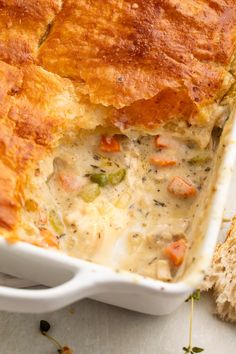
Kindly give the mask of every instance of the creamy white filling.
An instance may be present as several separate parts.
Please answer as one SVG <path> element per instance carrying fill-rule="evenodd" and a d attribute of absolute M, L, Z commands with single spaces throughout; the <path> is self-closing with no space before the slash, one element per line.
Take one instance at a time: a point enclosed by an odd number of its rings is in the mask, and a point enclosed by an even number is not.
<path fill-rule="evenodd" d="M 45 160 L 40 162 L 38 175 L 32 178 L 27 197 L 36 200 L 41 211 L 48 215 L 53 209 L 57 214 L 61 224 L 61 236 L 57 230 L 60 248 L 68 254 L 95 262 L 140 273 L 154 278 L 158 276 L 157 267 L 158 260 L 166 258 L 162 250 L 174 240 L 183 237 L 187 239 L 191 229 L 191 224 L 198 201 L 198 196 L 190 198 L 179 198 L 168 192 L 168 185 L 173 177 L 178 176 L 186 178 L 192 182 L 199 195 L 210 169 L 211 161 L 193 164 L 189 163 L 192 158 L 202 152 L 197 146 L 190 142 L 170 137 L 171 145 L 167 148 L 157 149 L 154 144 L 154 137 L 144 136 L 131 140 L 126 137 L 120 137 L 121 152 L 113 153 L 103 153 L 99 150 L 100 130 L 93 133 L 82 133 L 70 141 L 62 144 Z M 119 184 L 100 187 L 100 194 L 91 202 L 85 202 L 81 196 L 81 192 L 87 185 L 91 184 L 90 175 L 96 173 L 115 173 L 120 169 L 126 169 L 126 176 Z M 79 187 L 72 192 L 65 189 L 58 179 L 58 170 L 66 174 L 76 176 L 75 185 Z M 166 167 L 158 167 L 150 165 L 150 158 L 154 155 L 161 159 L 175 160 L 177 165 Z M 27 223 L 42 227 L 42 223 L 39 219 L 39 211 L 25 213 L 24 217 Z M 53 225 L 47 220 L 44 226 L 54 232 Z M 55 170 L 55 159 L 60 159 L 59 166 Z M 176 269 L 172 269 L 173 277 Z"/>

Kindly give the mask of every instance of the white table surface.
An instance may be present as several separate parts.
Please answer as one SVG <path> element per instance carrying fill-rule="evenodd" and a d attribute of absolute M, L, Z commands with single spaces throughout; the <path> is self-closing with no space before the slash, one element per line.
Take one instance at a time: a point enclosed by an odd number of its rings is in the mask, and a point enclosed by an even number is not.
<path fill-rule="evenodd" d="M 1 341 L 0 354 L 55 354 L 56 351 L 51 343 L 39 333 L 38 326 L 40 319 L 47 319 L 54 327 L 51 332 L 60 342 L 71 346 L 76 354 L 182 354 L 181 348 L 188 342 L 188 326 L 189 304 L 185 303 L 174 314 L 163 317 L 156 317 L 139 314 L 89 300 L 84 300 L 70 307 L 50 314 L 40 315 L 28 315 L 0 313 L 0 335 Z M 208 297 L 203 296 L 196 306 L 194 318 L 193 335 L 193 344 L 204 347 L 206 354 L 236 354 L 236 326 L 223 323 L 212 315 L 212 304 Z"/>
<path fill-rule="evenodd" d="M 48 340 L 39 333 L 38 327 L 40 319 L 47 319 L 52 325 L 52 333 L 63 345 L 67 344 L 74 349 L 74 354 L 182 354 L 182 347 L 188 343 L 188 330 L 189 304 L 185 303 L 173 314 L 163 317 L 154 317 L 136 313 L 89 300 L 84 300 L 69 307 L 53 313 L 42 315 L 30 315 L 0 312 L 0 354 L 55 354 L 56 350 Z M 212 300 L 208 295 L 204 295 L 196 305 L 194 316 L 193 333 L 193 344 L 205 348 L 205 354 L 236 354 L 236 325 L 227 324 L 219 320 L 212 314 L 214 306 Z M 228 197 L 227 208 L 225 212 L 226 217 L 232 217 L 236 212 L 236 168 Z M 223 234 L 229 225 L 223 224 Z"/>

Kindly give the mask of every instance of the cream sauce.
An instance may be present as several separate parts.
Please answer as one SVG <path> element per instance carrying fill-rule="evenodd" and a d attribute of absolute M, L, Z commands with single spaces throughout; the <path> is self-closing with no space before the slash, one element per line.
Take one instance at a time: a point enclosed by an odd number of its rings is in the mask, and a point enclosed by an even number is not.
<path fill-rule="evenodd" d="M 187 240 L 190 246 L 191 224 L 201 191 L 210 172 L 212 163 L 210 146 L 203 153 L 210 157 L 202 161 L 196 161 L 202 153 L 198 146 L 191 142 L 168 136 L 164 136 L 168 142 L 168 147 L 157 148 L 154 142 L 155 138 L 151 136 L 140 136 L 136 138 L 129 138 L 122 135 L 118 136 L 121 147 L 121 152 L 107 153 L 101 152 L 99 148 L 101 131 L 90 133 L 82 132 L 77 136 L 62 144 L 54 150 L 53 155 L 40 163 L 36 175 L 32 179 L 27 197 L 37 201 L 41 215 L 38 211 L 27 212 L 24 217 L 38 228 L 45 224 L 41 214 L 46 215 L 46 227 L 57 234 L 60 249 L 70 255 L 106 265 L 114 268 L 123 269 L 156 278 L 158 261 L 166 259 L 164 249 L 173 241 L 183 238 Z M 125 168 L 126 174 L 123 180 L 116 185 L 95 186 L 100 190 L 100 194 L 91 202 L 86 202 L 81 196 L 84 190 L 92 183 L 90 179 L 91 174 L 100 173 L 108 175 L 116 172 Z M 197 190 L 197 195 L 189 198 L 177 197 L 168 191 L 168 185 L 174 176 L 179 176 L 189 180 Z M 154 166 L 149 162 L 152 155 L 160 159 L 176 161 L 174 166 L 158 167 Z M 56 229 L 48 216 L 52 209 L 57 216 L 59 227 Z M 171 275 L 175 276 L 177 268 L 170 264 Z M 72 191 L 68 185 L 68 176 L 72 178 Z"/>

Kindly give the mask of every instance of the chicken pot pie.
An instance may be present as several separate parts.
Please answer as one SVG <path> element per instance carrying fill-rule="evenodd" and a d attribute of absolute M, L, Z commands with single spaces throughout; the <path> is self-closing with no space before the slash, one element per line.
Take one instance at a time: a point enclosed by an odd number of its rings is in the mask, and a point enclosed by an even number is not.
<path fill-rule="evenodd" d="M 10 241 L 22 240 L 42 247 L 59 249 L 73 256 L 166 281 L 174 281 L 183 273 L 188 253 L 196 234 L 197 217 L 209 199 L 219 148 L 220 135 L 234 104 L 235 83 L 236 5 L 234 0 L 193 1 L 127 0 L 116 1 L 37 0 L 0 0 L 0 166 L 0 220 L 1 234 Z"/>

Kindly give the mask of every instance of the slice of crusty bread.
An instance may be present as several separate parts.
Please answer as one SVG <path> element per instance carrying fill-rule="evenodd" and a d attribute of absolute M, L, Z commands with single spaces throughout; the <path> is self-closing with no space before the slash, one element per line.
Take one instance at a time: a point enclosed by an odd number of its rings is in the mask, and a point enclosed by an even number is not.
<path fill-rule="evenodd" d="M 213 293 L 216 303 L 216 312 L 219 317 L 223 320 L 231 322 L 236 322 L 236 217 L 234 217 L 231 227 L 224 243 L 219 244 L 216 249 L 213 260 L 212 265 L 207 276 L 205 278 L 201 290 L 206 291 L 212 289 Z"/>

